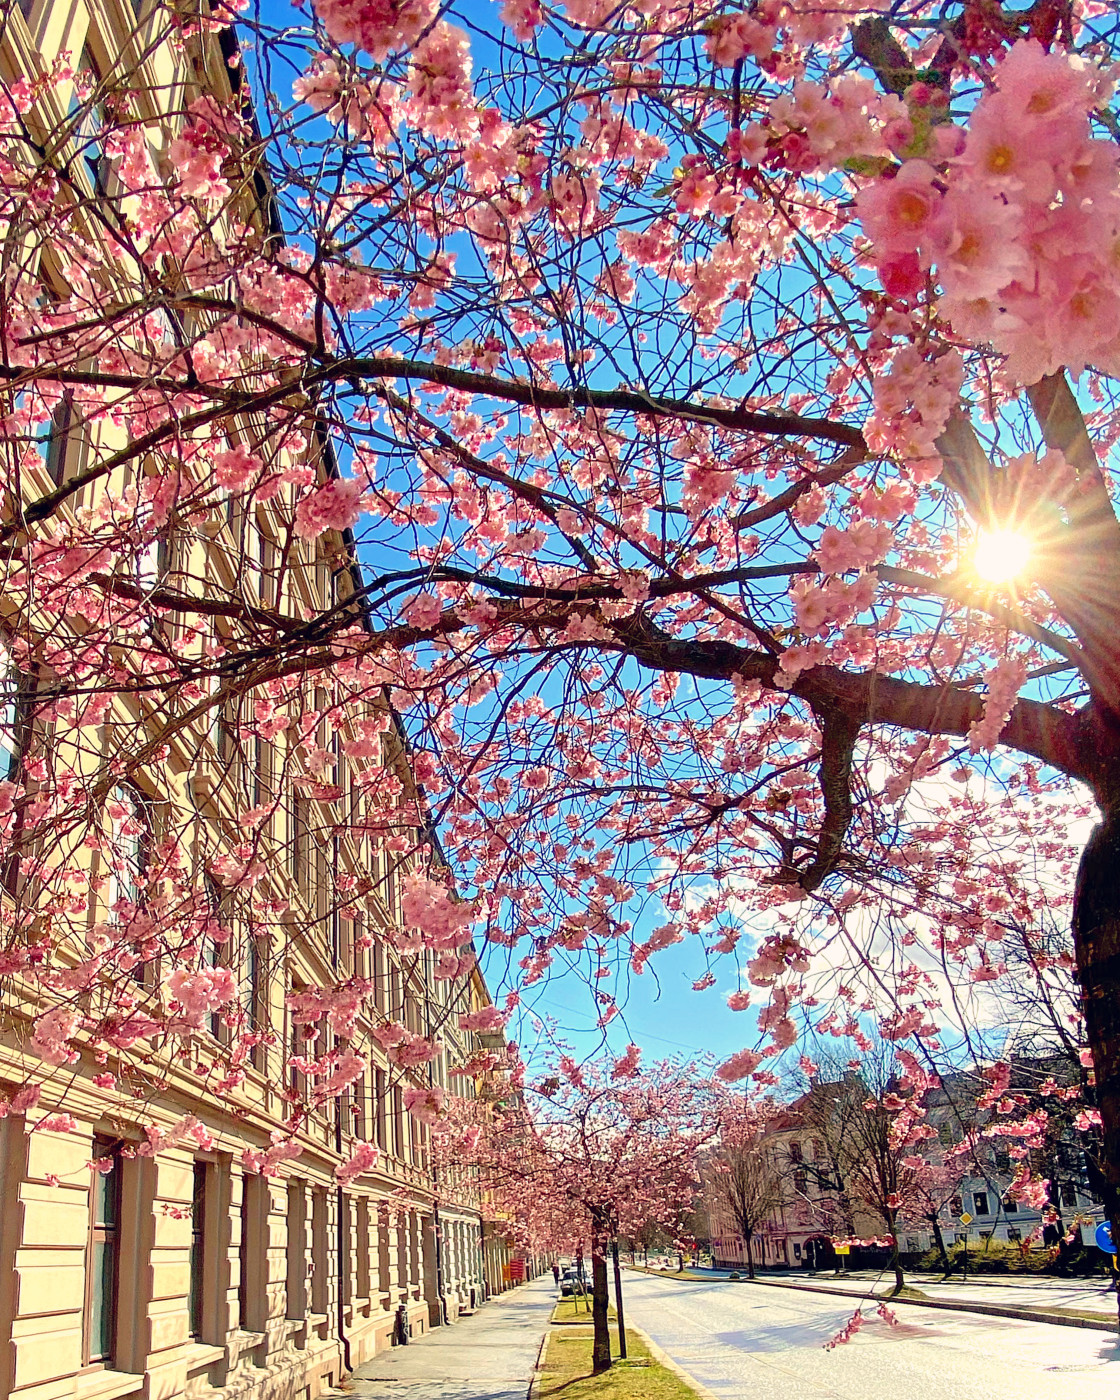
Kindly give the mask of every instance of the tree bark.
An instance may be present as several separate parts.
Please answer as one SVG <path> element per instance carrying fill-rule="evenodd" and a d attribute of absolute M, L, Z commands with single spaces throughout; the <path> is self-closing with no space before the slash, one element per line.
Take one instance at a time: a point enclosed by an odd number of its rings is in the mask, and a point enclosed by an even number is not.
<path fill-rule="evenodd" d="M 600 1231 L 594 1231 L 592 1241 L 592 1310 L 594 1335 L 592 1364 L 594 1375 L 610 1369 L 612 1363 L 608 1315 L 608 1280 L 606 1254 L 606 1240 Z"/>
<path fill-rule="evenodd" d="M 904 1285 L 904 1273 L 901 1263 L 896 1224 L 896 1214 L 892 1211 L 888 1211 L 887 1216 L 892 1241 L 891 1254 L 891 1264 L 894 1274 L 895 1283 L 890 1296 L 895 1296 L 901 1291 Z"/>
<path fill-rule="evenodd" d="M 938 1218 L 935 1213 L 930 1218 L 934 1239 L 946 1278 L 951 1274 L 952 1266 L 948 1256 Z"/>
<path fill-rule="evenodd" d="M 1094 1099 L 1102 1120 L 1102 1149 L 1099 1175 L 1096 1181 L 1115 1240 L 1120 1239 L 1120 993 L 1120 800 L 1106 812 L 1104 821 L 1096 827 L 1083 852 L 1078 873 L 1072 921 L 1085 1027 L 1093 1062 L 1095 1079 Z M 1120 1323 L 1120 1296 L 1118 1292 L 1118 1327 Z"/>
<path fill-rule="evenodd" d="M 746 1251 L 747 1257 L 748 1277 L 753 1280 L 755 1277 L 755 1272 L 753 1256 L 753 1243 L 751 1234 L 747 1232 L 745 1238 Z"/>

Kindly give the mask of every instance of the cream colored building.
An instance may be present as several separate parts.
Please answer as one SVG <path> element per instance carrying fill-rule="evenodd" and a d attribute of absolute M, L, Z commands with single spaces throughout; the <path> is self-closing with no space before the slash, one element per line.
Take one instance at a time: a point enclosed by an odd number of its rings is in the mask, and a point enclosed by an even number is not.
<path fill-rule="evenodd" d="M 156 1049 L 109 1090 L 94 1083 L 107 1069 L 86 1050 L 51 1077 L 34 1114 L 0 1120 L 0 1394 L 26 1400 L 173 1400 L 177 1397 L 310 1400 L 377 1351 L 470 1310 L 503 1285 L 501 1229 L 484 1236 L 481 1205 L 471 1181 L 435 1181 L 427 1127 L 403 1111 L 404 1089 L 449 1083 L 450 1070 L 477 1048 L 474 1035 L 457 1030 L 458 1015 L 489 1003 L 481 975 L 436 981 L 430 956 L 397 953 L 391 935 L 400 918 L 400 883 L 414 860 L 432 858 L 421 843 L 400 853 L 356 849 L 305 785 L 295 742 L 281 733 L 268 745 L 239 731 L 247 696 L 231 688 L 214 722 L 174 734 L 164 754 L 109 792 L 103 836 L 116 868 L 92 844 L 80 849 L 89 897 L 70 911 L 75 939 L 112 917 L 124 898 L 141 905 L 148 849 L 173 832 L 200 867 L 229 837 L 237 791 L 269 809 L 259 834 L 264 890 L 288 910 L 266 928 L 241 898 L 213 888 L 213 914 L 232 934 L 220 956 L 237 972 L 240 1028 L 250 1027 L 256 1042 L 237 1065 L 230 1061 L 231 1026 L 221 1014 L 175 1054 Z M 127 0 L 14 0 L 0 30 L 0 76 L 9 83 L 45 70 L 64 49 L 97 75 L 138 74 L 145 119 L 157 135 L 161 118 L 154 94 L 174 93 L 179 104 L 230 74 L 217 35 L 186 45 L 185 64 L 168 46 L 148 45 L 147 7 Z M 239 590 L 247 561 L 256 598 L 274 609 L 319 609 L 347 596 L 352 576 L 352 541 L 335 536 L 282 553 L 267 507 L 239 514 L 232 505 L 224 527 L 154 541 L 151 568 L 182 588 Z M 350 978 L 369 979 L 374 987 L 351 1043 L 371 1060 L 371 1072 L 339 1098 L 317 1105 L 303 1075 L 281 1069 L 285 1052 L 323 1053 L 327 1031 L 306 1043 L 288 1005 L 291 994 Z M 119 699 L 93 741 L 59 726 L 52 741 L 83 772 L 145 735 L 146 711 Z M 43 1008 L 26 989 L 6 994 L 0 1036 L 0 1092 L 10 1092 L 28 1076 L 27 1025 Z M 371 1032 L 388 1020 L 444 1039 L 441 1058 L 417 1071 L 396 1069 Z M 399 730 L 384 705 L 371 702 L 369 714 L 385 724 L 381 764 L 403 804 L 416 798 Z M 91 444 L 68 427 L 53 434 L 29 492 L 64 479 Z M 246 1168 L 245 1148 L 265 1154 L 288 1113 L 302 1101 L 309 1107 L 296 1137 L 300 1153 L 265 1175 Z M 381 1149 L 377 1166 L 340 1188 L 334 1172 L 362 1139 Z M 159 996 L 158 955 L 138 945 L 137 1006 Z M 336 781 L 351 785 L 339 738 L 324 722 L 319 742 L 334 751 Z M 72 1131 L 34 1127 L 55 1111 L 71 1115 Z M 5 898 L 31 898 L 19 875 Z M 89 1167 L 93 1159 L 113 1162 L 107 1174 Z"/>

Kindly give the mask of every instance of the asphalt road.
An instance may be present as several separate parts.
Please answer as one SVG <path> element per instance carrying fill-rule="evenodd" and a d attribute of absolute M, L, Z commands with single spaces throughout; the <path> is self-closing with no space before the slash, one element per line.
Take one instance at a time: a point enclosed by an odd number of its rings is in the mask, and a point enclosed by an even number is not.
<path fill-rule="evenodd" d="M 892 1327 L 875 1317 L 850 1343 L 825 1352 L 822 1345 L 841 1328 L 857 1305 L 857 1301 L 723 1282 L 681 1282 L 625 1272 L 623 1285 L 626 1319 L 644 1329 L 664 1351 L 721 1400 L 943 1400 L 1115 1400 L 1120 1393 L 1120 1338 L 1101 1332 L 902 1306 L 897 1309 L 900 1326 Z"/>

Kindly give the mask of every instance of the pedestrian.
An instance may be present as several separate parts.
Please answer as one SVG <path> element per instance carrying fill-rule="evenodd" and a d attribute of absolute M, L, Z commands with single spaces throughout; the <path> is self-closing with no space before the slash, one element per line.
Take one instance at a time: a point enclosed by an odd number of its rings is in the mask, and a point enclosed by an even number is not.
<path fill-rule="evenodd" d="M 559 1283 L 560 1271 L 558 1263 L 554 1262 L 552 1266 L 552 1270 L 555 1284 L 558 1286 Z"/>

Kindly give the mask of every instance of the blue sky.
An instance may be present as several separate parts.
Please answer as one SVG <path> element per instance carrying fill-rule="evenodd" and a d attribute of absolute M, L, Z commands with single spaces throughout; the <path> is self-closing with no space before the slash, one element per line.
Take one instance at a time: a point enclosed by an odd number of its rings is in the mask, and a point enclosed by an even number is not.
<path fill-rule="evenodd" d="M 608 985 L 623 1004 L 623 1011 L 608 1027 L 608 1043 L 619 1054 L 631 1040 L 641 1047 L 647 1060 L 710 1054 L 721 1060 L 756 1040 L 755 1011 L 733 1012 L 726 1006 L 726 995 L 735 989 L 735 960 L 726 956 L 716 961 L 716 985 L 698 993 L 691 986 L 707 970 L 700 943 L 689 940 L 655 954 L 643 975 L 609 979 Z M 597 1014 L 590 989 L 576 977 L 559 976 L 523 991 L 521 1014 L 510 1019 L 510 1034 L 528 1050 L 535 1038 L 531 1022 L 534 1016 L 552 1018 L 556 1024 L 556 1035 L 580 1053 L 592 1054 L 602 1042 L 602 1032 L 595 1026 Z M 504 977 L 505 949 L 490 949 L 481 959 L 496 1000 L 511 983 L 507 973 Z"/>

